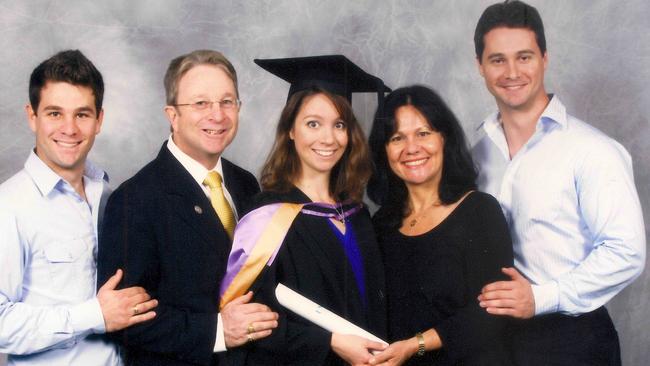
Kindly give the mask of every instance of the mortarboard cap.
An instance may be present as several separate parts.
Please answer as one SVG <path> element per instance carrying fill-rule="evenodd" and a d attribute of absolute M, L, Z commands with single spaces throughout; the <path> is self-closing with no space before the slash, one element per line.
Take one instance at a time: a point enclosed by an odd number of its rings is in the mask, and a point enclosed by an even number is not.
<path fill-rule="evenodd" d="M 384 94 L 392 90 L 385 86 L 381 79 L 366 72 L 342 55 L 325 55 L 319 56 L 272 59 L 254 59 L 255 63 L 267 71 L 290 83 L 288 99 L 296 92 L 316 86 L 324 89 L 331 93 L 343 96 L 351 102 L 351 93 L 361 93 L 376 92 L 378 96 L 378 107 L 383 110 Z"/>

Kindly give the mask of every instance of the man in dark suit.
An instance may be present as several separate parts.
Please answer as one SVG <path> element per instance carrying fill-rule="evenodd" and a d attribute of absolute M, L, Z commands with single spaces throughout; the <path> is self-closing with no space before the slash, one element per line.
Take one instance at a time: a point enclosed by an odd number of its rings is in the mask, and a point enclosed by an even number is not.
<path fill-rule="evenodd" d="M 103 234 L 100 239 L 98 275 L 101 283 L 118 268 L 124 268 L 124 286 L 140 285 L 159 301 L 154 320 L 120 333 L 116 337 L 125 348 L 125 360 L 128 365 L 217 365 L 225 363 L 222 351 L 268 336 L 277 325 L 277 315 L 265 305 L 250 303 L 251 292 L 226 305 L 218 314 L 219 285 L 225 272 L 235 221 L 246 212 L 248 200 L 260 190 L 252 174 L 221 157 L 222 152 L 232 141 L 237 131 L 240 102 L 238 96 L 236 72 L 230 62 L 217 51 L 199 50 L 172 60 L 165 76 L 167 103 L 165 112 L 173 130 L 170 139 L 164 143 L 157 157 L 115 191 L 107 204 Z"/>

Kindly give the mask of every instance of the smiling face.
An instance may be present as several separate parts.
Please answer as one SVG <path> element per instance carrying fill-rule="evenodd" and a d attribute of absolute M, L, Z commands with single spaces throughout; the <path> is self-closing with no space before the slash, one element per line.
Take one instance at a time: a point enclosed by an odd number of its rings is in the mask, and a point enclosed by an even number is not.
<path fill-rule="evenodd" d="M 40 92 L 40 102 L 35 112 L 30 104 L 25 107 L 30 127 L 36 136 L 36 154 L 44 163 L 60 176 L 69 181 L 73 180 L 71 175 L 79 177 L 83 174 L 86 157 L 94 142 L 95 137 L 100 131 L 104 111 L 97 112 L 95 108 L 95 98 L 92 91 L 89 87 L 73 85 L 65 82 L 47 82 Z"/>
<path fill-rule="evenodd" d="M 547 98 L 543 83 L 544 73 L 547 63 L 546 54 L 542 55 L 533 31 L 525 28 L 514 28 L 498 27 L 485 34 L 484 39 L 485 47 L 479 65 L 479 72 L 484 77 L 487 88 L 495 98 L 502 113 L 506 109 L 526 111 L 539 104 L 546 105 Z"/>
<path fill-rule="evenodd" d="M 212 107 L 204 110 L 197 110 L 190 105 L 182 106 L 166 106 L 165 111 L 172 126 L 174 143 L 184 152 L 208 169 L 214 168 L 221 154 L 234 138 L 237 133 L 239 106 L 225 110 L 217 103 L 213 103 Z M 189 104 L 201 101 L 218 101 L 226 99 L 238 99 L 234 83 L 224 70 L 217 66 L 211 65 L 198 65 L 189 70 L 179 81 L 177 99 L 177 104 Z"/>
<path fill-rule="evenodd" d="M 341 118 L 335 106 L 330 99 L 323 94 L 316 94 L 306 98 L 296 116 L 293 127 L 288 135 L 293 142 L 301 164 L 301 177 L 323 174 L 329 175 L 333 168 L 343 155 L 348 143 L 348 133 L 346 123 Z"/>
<path fill-rule="evenodd" d="M 442 174 L 444 139 L 440 133 L 433 130 L 423 115 L 414 107 L 409 104 L 396 109 L 395 118 L 396 131 L 389 139 L 386 145 L 387 160 L 391 169 L 399 178 L 403 180 L 407 187 L 419 185 L 432 185 L 438 188 Z"/>

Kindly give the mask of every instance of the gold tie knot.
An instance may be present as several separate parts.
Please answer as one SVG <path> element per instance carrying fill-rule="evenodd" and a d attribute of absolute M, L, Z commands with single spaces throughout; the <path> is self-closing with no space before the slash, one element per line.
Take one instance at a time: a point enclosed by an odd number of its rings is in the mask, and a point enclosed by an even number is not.
<path fill-rule="evenodd" d="M 209 171 L 203 183 L 209 187 L 211 189 L 217 189 L 221 188 L 222 184 L 222 178 L 220 174 L 218 172 L 214 171 Z"/>

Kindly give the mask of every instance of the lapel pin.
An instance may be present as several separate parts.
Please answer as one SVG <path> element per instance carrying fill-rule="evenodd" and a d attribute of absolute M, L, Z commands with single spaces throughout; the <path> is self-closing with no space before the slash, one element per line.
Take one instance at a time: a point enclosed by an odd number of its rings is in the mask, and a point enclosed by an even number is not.
<path fill-rule="evenodd" d="M 197 214 L 202 214 L 203 212 L 202 208 L 200 206 L 196 205 L 195 204 L 194 209 Z"/>

